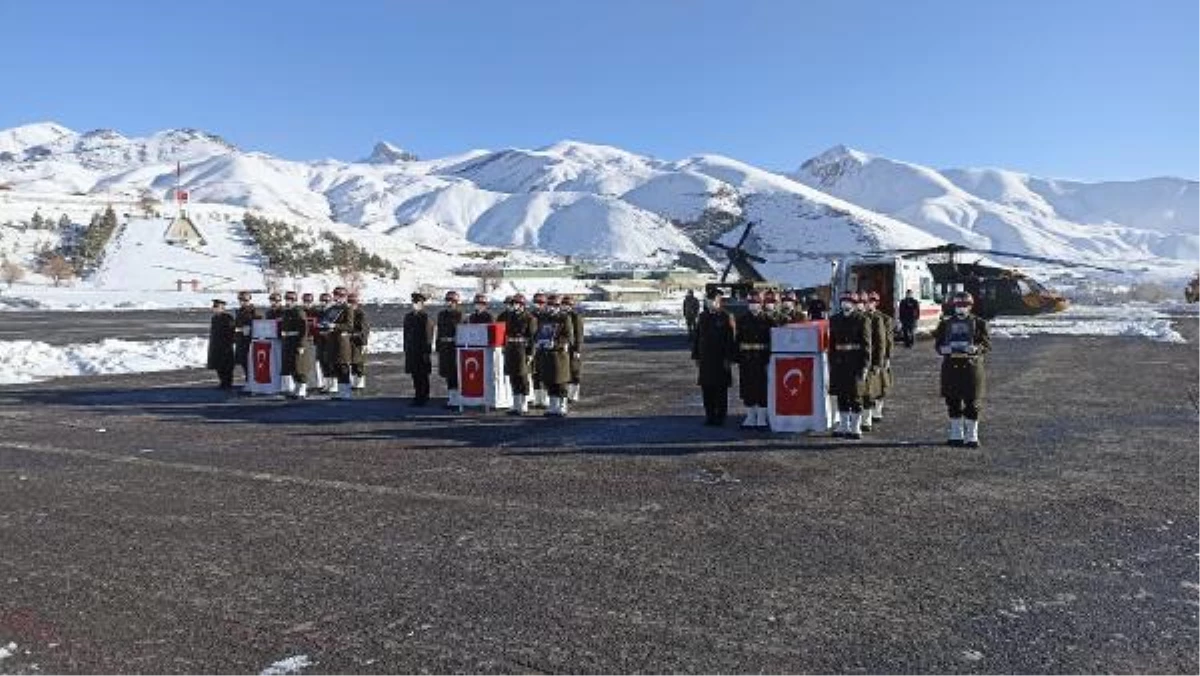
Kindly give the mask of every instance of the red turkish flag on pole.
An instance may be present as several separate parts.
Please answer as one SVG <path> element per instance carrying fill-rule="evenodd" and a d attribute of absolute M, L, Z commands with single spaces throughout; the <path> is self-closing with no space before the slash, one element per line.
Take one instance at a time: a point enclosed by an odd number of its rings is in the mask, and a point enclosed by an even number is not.
<path fill-rule="evenodd" d="M 815 360 L 810 356 L 799 356 L 795 357 L 776 358 L 774 375 L 775 391 L 775 414 L 779 416 L 810 416 L 814 414 L 813 397 L 813 387 L 814 383 L 813 372 Z"/>
<path fill-rule="evenodd" d="M 484 361 L 485 357 L 483 349 L 459 349 L 458 354 L 458 361 L 460 380 L 460 395 L 468 398 L 481 398 L 485 397 L 484 376 Z"/>
<path fill-rule="evenodd" d="M 255 382 L 259 384 L 269 384 L 272 382 L 271 363 L 271 354 L 272 344 L 268 341 L 257 341 L 253 343 L 253 348 L 252 353 L 254 370 L 253 368 Z"/>

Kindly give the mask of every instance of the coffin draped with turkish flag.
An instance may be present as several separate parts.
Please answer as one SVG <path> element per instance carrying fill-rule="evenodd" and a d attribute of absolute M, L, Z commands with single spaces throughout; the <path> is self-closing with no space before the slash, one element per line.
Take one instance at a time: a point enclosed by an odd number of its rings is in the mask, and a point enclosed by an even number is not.
<path fill-rule="evenodd" d="M 772 430 L 780 432 L 815 431 L 826 431 L 831 428 L 833 407 L 827 394 L 828 370 L 828 323 L 823 320 L 773 327 L 771 335 L 772 355 L 768 371 L 768 419 Z"/>
<path fill-rule="evenodd" d="M 248 368 L 247 392 L 254 394 L 278 394 L 281 386 L 282 347 L 278 332 L 278 320 L 257 319 L 252 322 L 252 339 L 248 357 L 249 361 Z"/>
<path fill-rule="evenodd" d="M 480 406 L 486 408 L 508 408 L 512 402 L 511 391 L 504 373 L 503 348 L 506 336 L 506 325 L 502 323 L 466 324 L 458 326 L 456 332 L 457 363 L 459 378 L 459 400 L 461 406 Z"/>

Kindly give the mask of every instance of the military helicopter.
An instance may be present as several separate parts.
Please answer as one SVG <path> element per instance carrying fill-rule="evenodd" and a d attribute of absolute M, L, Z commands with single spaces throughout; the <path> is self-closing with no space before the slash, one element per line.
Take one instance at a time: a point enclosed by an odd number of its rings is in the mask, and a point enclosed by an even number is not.
<path fill-rule="evenodd" d="M 936 297 L 947 299 L 956 291 L 965 290 L 973 295 L 975 303 L 975 312 L 986 318 L 1002 315 L 1033 315 L 1064 311 L 1070 302 L 1062 295 L 1016 269 L 983 264 L 978 257 L 974 262 L 963 262 L 957 258 L 965 252 L 1008 258 L 1022 259 L 1070 267 L 1079 267 L 1119 273 L 1124 271 L 1118 269 L 1048 257 L 986 249 L 980 249 L 952 243 L 937 246 L 913 249 L 895 249 L 873 253 L 877 255 L 896 255 L 902 258 L 938 256 L 945 260 L 925 260 L 926 264 L 933 276 Z"/>
<path fill-rule="evenodd" d="M 742 234 L 735 245 L 731 247 L 715 240 L 709 241 L 709 246 L 724 250 L 729 261 L 721 274 L 719 281 L 706 284 L 706 295 L 715 289 L 720 291 L 724 297 L 723 306 L 732 313 L 739 314 L 746 309 L 748 297 L 754 292 L 781 291 L 781 285 L 769 281 L 754 267 L 753 263 L 767 263 L 766 259 L 748 252 L 743 247 L 756 222 L 748 221 Z M 728 275 L 733 269 L 737 270 L 740 279 L 736 282 L 727 282 Z"/>

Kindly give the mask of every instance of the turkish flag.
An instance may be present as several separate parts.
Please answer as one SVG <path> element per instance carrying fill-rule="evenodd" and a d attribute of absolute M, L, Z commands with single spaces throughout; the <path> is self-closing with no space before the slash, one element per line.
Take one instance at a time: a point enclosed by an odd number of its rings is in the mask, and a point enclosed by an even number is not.
<path fill-rule="evenodd" d="M 255 341 L 253 344 L 252 354 L 254 379 L 257 384 L 269 384 L 272 382 L 271 359 L 271 353 L 272 345 L 270 341 Z"/>
<path fill-rule="evenodd" d="M 180 189 L 176 191 L 176 197 L 177 201 L 181 203 L 185 203 L 189 201 L 189 196 L 188 191 Z"/>
<path fill-rule="evenodd" d="M 460 381 L 460 390 L 461 396 L 471 398 L 483 398 L 485 394 L 484 362 L 485 358 L 484 349 L 459 349 L 458 354 L 458 362 Z"/>
<path fill-rule="evenodd" d="M 814 411 L 813 400 L 813 389 L 814 383 L 813 372 L 815 360 L 810 356 L 797 356 L 795 357 L 777 357 L 775 361 L 774 381 L 775 385 L 775 414 L 779 416 L 812 416 Z"/>

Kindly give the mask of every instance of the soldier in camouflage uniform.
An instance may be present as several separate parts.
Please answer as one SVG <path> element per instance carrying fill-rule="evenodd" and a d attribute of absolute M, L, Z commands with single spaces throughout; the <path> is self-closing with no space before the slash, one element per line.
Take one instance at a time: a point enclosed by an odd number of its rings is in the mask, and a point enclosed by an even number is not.
<path fill-rule="evenodd" d="M 561 300 L 563 310 L 572 320 L 574 335 L 574 342 L 571 347 L 571 364 L 570 369 L 571 373 L 568 388 L 567 399 L 571 402 L 579 401 L 582 360 L 582 348 L 584 341 L 584 322 L 581 314 L 575 307 L 574 299 L 569 295 L 564 295 Z"/>
<path fill-rule="evenodd" d="M 535 359 L 530 374 L 530 385 L 532 392 L 532 400 L 529 407 L 536 408 L 545 408 L 548 404 L 548 395 L 541 378 L 539 362 Z M 528 309 L 533 317 L 540 325 L 546 319 L 546 294 L 537 291 L 532 298 L 533 307 Z"/>
<path fill-rule="evenodd" d="M 767 314 L 762 303 L 763 297 L 753 292 L 748 300 L 748 311 L 736 323 L 736 360 L 739 365 L 739 392 L 747 412 L 745 420 L 740 425 L 744 428 L 760 428 L 768 426 L 768 365 L 770 361 L 771 328 L 775 325 L 775 320 Z"/>
<path fill-rule="evenodd" d="M 483 293 L 475 294 L 474 301 L 474 311 L 468 316 L 466 320 L 468 324 L 485 324 L 494 323 L 497 321 L 488 309 L 489 301 L 487 296 Z"/>
<path fill-rule="evenodd" d="M 858 293 L 859 301 L 857 305 L 858 312 L 865 320 L 871 335 L 871 353 L 865 394 L 862 399 L 861 431 L 870 432 L 873 428 L 872 413 L 876 402 L 883 394 L 884 387 L 882 365 L 887 346 L 887 340 L 884 334 L 884 324 L 881 313 L 876 311 L 869 300 L 872 292 L 862 291 Z"/>
<path fill-rule="evenodd" d="M 873 397 L 872 405 L 869 410 L 873 424 L 878 424 L 883 418 L 882 414 L 885 399 L 893 384 L 893 375 L 890 367 L 890 363 L 895 344 L 895 321 L 878 307 L 881 297 L 877 292 L 871 291 L 868 298 L 868 307 L 874 315 L 877 322 L 881 322 L 881 328 L 877 336 L 883 340 L 883 347 L 879 355 L 880 361 L 873 361 L 880 375 L 880 388 L 878 396 Z"/>
<path fill-rule="evenodd" d="M 278 292 L 271 292 L 268 297 L 269 305 L 264 314 L 264 319 L 277 320 L 283 315 L 282 295 Z"/>
<path fill-rule="evenodd" d="M 308 373 L 312 369 L 314 357 L 314 349 L 305 307 L 296 304 L 297 297 L 295 292 L 290 291 L 285 294 L 284 306 L 279 321 L 279 334 L 281 338 L 281 364 L 282 384 L 281 389 L 284 395 L 290 398 L 303 399 L 307 398 L 307 387 Z"/>
<path fill-rule="evenodd" d="M 314 348 L 316 357 L 323 379 L 321 386 L 324 391 L 328 391 L 336 381 L 335 369 L 330 358 L 331 352 L 327 344 L 328 332 L 323 326 L 323 317 L 327 308 L 332 304 L 332 295 L 328 292 L 322 292 L 318 298 L 318 303 L 308 309 L 309 316 L 315 319 L 317 329 L 314 333 Z"/>
<path fill-rule="evenodd" d="M 446 408 L 454 408 L 460 405 L 456 337 L 458 325 L 463 323 L 464 317 L 459 305 L 459 293 L 451 289 L 444 296 L 445 307 L 437 313 L 436 324 L 437 335 L 436 344 L 439 375 L 445 379 L 448 394 Z"/>
<path fill-rule="evenodd" d="M 796 296 L 794 292 L 786 292 L 783 297 L 780 312 L 780 325 L 809 321 L 806 311 L 798 305 Z"/>
<path fill-rule="evenodd" d="M 370 329 L 368 317 L 360 303 L 358 292 L 350 292 L 347 297 L 347 302 L 350 310 L 351 318 L 350 347 L 350 368 L 352 379 L 352 389 L 363 390 L 366 384 L 365 371 L 367 349 Z"/>
<path fill-rule="evenodd" d="M 509 377 L 513 398 L 513 403 L 509 415 L 522 415 L 528 411 L 529 380 L 532 369 L 534 339 L 538 329 L 538 323 L 534 315 L 525 309 L 525 297 L 521 294 L 517 294 L 512 297 L 511 307 L 505 314 L 506 332 L 506 341 L 504 351 L 504 364 L 505 374 Z"/>
<path fill-rule="evenodd" d="M 953 446 L 964 445 L 974 448 L 979 446 L 978 432 L 979 416 L 985 389 L 984 357 L 990 350 L 990 340 L 986 321 L 972 313 L 973 299 L 969 292 L 957 292 L 952 298 L 953 314 L 941 319 L 934 333 L 934 342 L 937 352 L 943 356 L 940 381 L 940 391 L 946 402 L 949 419 L 948 443 Z"/>
<path fill-rule="evenodd" d="M 841 310 L 829 318 L 830 345 L 829 382 L 829 393 L 837 398 L 839 420 L 832 436 L 861 439 L 862 400 L 867 393 L 867 379 L 871 364 L 872 344 L 872 332 L 869 322 L 858 310 L 859 295 L 854 292 L 845 292 L 840 299 Z"/>
<path fill-rule="evenodd" d="M 548 393 L 548 400 L 547 416 L 565 417 L 568 413 L 567 386 L 570 380 L 571 350 L 574 340 L 574 323 L 568 315 L 563 313 L 558 295 L 551 294 L 546 297 L 546 308 L 539 323 L 534 342 L 535 349 L 534 360 L 544 386 Z"/>
<path fill-rule="evenodd" d="M 331 303 L 326 307 L 321 319 L 320 328 L 327 361 L 331 366 L 328 390 L 332 395 L 341 399 L 351 399 L 351 361 L 352 357 L 350 335 L 353 331 L 353 317 L 347 302 L 347 290 L 339 286 L 334 289 Z"/>
<path fill-rule="evenodd" d="M 248 291 L 240 291 L 238 295 L 239 307 L 235 315 L 235 330 L 237 337 L 235 348 L 235 361 L 242 367 L 244 380 L 248 385 L 249 379 L 249 369 L 250 347 L 252 339 L 253 320 L 263 318 L 262 313 L 252 302 L 252 294 Z"/>

